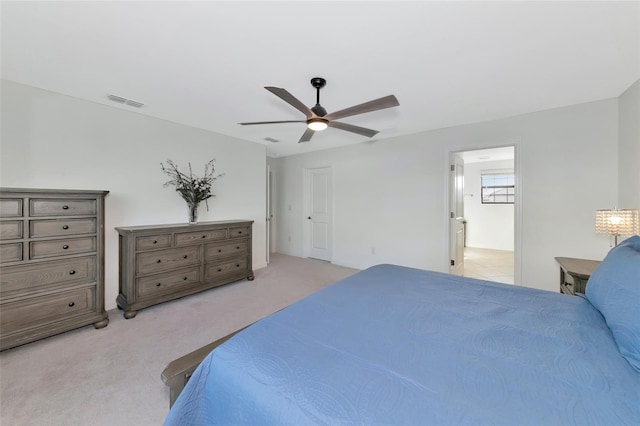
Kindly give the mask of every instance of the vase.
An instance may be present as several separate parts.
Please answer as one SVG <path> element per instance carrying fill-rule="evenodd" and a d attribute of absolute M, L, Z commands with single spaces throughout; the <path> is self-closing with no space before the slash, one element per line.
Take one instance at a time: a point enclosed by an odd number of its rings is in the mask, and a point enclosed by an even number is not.
<path fill-rule="evenodd" d="M 188 205 L 189 223 L 191 224 L 195 224 L 197 223 L 198 215 L 198 204 L 196 203 L 189 203 Z"/>

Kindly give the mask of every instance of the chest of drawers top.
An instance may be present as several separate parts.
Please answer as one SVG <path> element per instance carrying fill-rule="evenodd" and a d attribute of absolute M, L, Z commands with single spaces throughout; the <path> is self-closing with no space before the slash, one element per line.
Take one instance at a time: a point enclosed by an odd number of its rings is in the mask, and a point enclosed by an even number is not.
<path fill-rule="evenodd" d="M 89 217 L 98 215 L 98 199 L 107 195 L 108 191 L 53 190 L 43 189 L 32 189 L 0 188 L 0 218 L 4 223 L 22 219 L 37 218 L 46 218 L 55 219 L 61 217 Z"/>
<path fill-rule="evenodd" d="M 201 222 L 196 224 L 177 224 L 119 227 L 115 228 L 121 236 L 135 237 L 135 251 L 143 251 L 164 248 L 236 239 L 250 237 L 253 220 L 229 220 L 222 221 Z"/>

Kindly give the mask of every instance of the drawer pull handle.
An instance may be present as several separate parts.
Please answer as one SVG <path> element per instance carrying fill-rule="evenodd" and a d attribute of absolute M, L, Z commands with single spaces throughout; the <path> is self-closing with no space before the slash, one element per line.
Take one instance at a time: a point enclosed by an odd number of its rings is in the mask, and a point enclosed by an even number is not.
<path fill-rule="evenodd" d="M 64 225 L 63 224 L 62 229 L 65 230 L 69 229 L 69 226 L 68 225 Z"/>
<path fill-rule="evenodd" d="M 183 259 L 187 259 L 188 257 L 188 255 L 184 255 L 183 258 Z"/>
<path fill-rule="evenodd" d="M 240 267 L 240 265 L 238 264 L 236 264 L 236 267 Z"/>
<path fill-rule="evenodd" d="M 67 205 L 63 205 L 62 208 L 64 210 L 68 210 L 69 208 L 69 206 Z"/>
<path fill-rule="evenodd" d="M 155 240 L 154 239 L 153 244 L 157 244 L 157 240 Z"/>
<path fill-rule="evenodd" d="M 202 237 L 203 239 L 206 238 L 206 235 L 202 235 L 201 239 Z"/>
<path fill-rule="evenodd" d="M 242 235 L 242 231 L 238 231 L 239 236 L 241 233 Z"/>
<path fill-rule="evenodd" d="M 186 280 L 189 278 L 185 276 L 185 277 L 182 279 L 186 281 Z"/>
<path fill-rule="evenodd" d="M 68 306 L 71 307 L 75 306 L 75 302 L 70 302 L 69 301 Z"/>
<path fill-rule="evenodd" d="M 70 273 L 68 274 L 72 275 L 76 274 L 76 271 L 74 270 L 72 270 L 68 272 Z"/>
<path fill-rule="evenodd" d="M 69 246 L 65 244 L 65 245 L 62 246 L 62 248 L 66 250 L 67 248 L 68 250 Z"/>
<path fill-rule="evenodd" d="M 241 248 L 238 246 L 235 248 L 238 250 Z"/>
<path fill-rule="evenodd" d="M 223 251 L 220 249 L 219 248 L 218 253 L 221 253 Z"/>
<path fill-rule="evenodd" d="M 161 263 L 161 259 L 159 259 L 155 262 L 157 263 Z"/>
<path fill-rule="evenodd" d="M 157 283 L 156 286 L 156 287 L 160 287 L 161 285 L 161 283 Z"/>
<path fill-rule="evenodd" d="M 221 272 L 222 272 L 222 269 L 219 269 L 216 271 Z"/>

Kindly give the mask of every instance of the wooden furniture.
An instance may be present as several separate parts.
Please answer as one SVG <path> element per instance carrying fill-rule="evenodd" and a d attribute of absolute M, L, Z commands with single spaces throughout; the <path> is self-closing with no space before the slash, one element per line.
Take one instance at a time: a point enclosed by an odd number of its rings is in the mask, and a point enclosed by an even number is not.
<path fill-rule="evenodd" d="M 595 269 L 601 262 L 599 261 L 576 258 L 560 257 L 554 257 L 560 266 L 560 289 L 561 293 L 569 295 L 575 295 L 575 293 L 585 293 L 588 280 Z"/>
<path fill-rule="evenodd" d="M 172 406 L 197 367 L 207 355 L 217 347 L 225 342 L 236 334 L 248 327 L 246 326 L 198 349 L 175 360 L 171 361 L 163 371 L 161 375 L 161 379 L 170 390 L 170 407 Z"/>
<path fill-rule="evenodd" d="M 93 323 L 96 329 L 107 326 L 109 319 L 104 307 L 104 198 L 109 191 L 92 191 L 0 188 L 0 351 Z"/>
<path fill-rule="evenodd" d="M 120 269 L 119 294 L 116 300 L 119 308 L 124 310 L 124 317 L 128 319 L 133 318 L 140 309 L 246 278 L 253 281 L 254 275 L 252 269 L 252 221 L 232 221 L 206 222 L 195 224 L 184 224 L 126 227 L 118 227 L 119 237 Z"/>

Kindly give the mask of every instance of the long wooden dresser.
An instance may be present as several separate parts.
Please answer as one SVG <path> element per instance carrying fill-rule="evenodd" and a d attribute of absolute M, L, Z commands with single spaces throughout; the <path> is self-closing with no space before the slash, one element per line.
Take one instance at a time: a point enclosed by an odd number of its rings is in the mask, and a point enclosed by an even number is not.
<path fill-rule="evenodd" d="M 93 323 L 96 328 L 106 327 L 109 321 L 104 306 L 104 199 L 108 191 L 94 191 L 0 188 L 0 351 Z"/>
<path fill-rule="evenodd" d="M 246 278 L 250 280 L 254 279 L 252 268 L 252 221 L 235 220 L 231 221 L 205 222 L 196 224 L 183 224 L 125 227 L 115 228 L 119 233 L 120 271 L 119 294 L 116 300 L 118 307 L 124 311 L 124 317 L 128 319 L 135 317 L 139 309 L 175 299 Z"/>

